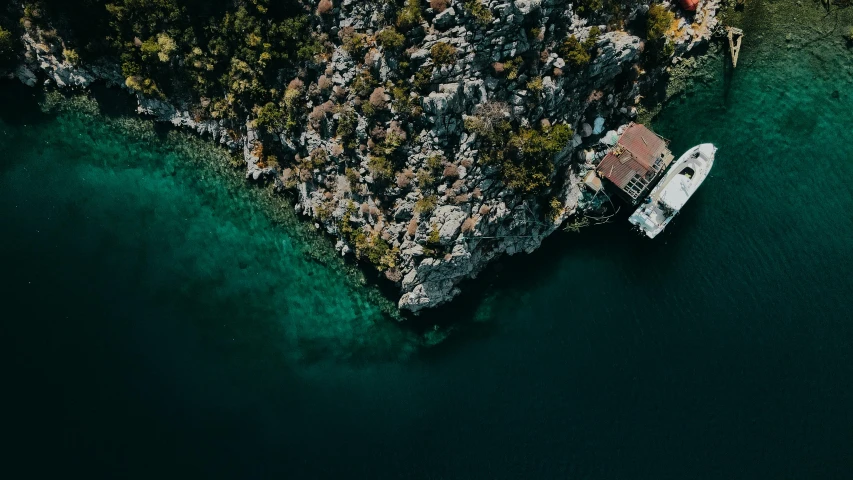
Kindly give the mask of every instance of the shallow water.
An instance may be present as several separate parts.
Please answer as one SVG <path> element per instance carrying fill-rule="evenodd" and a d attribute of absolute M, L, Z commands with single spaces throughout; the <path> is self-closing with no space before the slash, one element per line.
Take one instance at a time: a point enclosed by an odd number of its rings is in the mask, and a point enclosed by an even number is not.
<path fill-rule="evenodd" d="M 829 28 L 846 29 L 849 12 L 800 25 L 790 3 L 756 1 L 738 69 L 732 73 L 719 61 L 709 62 L 709 80 L 668 105 L 653 125 L 678 152 L 708 140 L 720 147 L 712 176 L 664 234 L 652 243 L 630 233 L 626 220 L 552 238 L 535 254 L 508 259 L 465 286 L 464 297 L 428 315 L 425 323 L 463 323 L 457 334 L 435 349 L 417 352 L 418 336 L 384 317 L 371 287 L 355 287 L 343 264 L 309 254 L 325 248 L 266 199 L 264 190 L 248 188 L 206 144 L 120 118 L 77 114 L 39 115 L 28 91 L 4 84 L 0 136 L 4 321 L 2 350 L 10 386 L 8 429 L 15 439 L 14 457 L 33 474 L 56 470 L 108 477 L 167 475 L 314 478 L 849 478 L 853 467 L 853 329 L 851 325 L 853 212 L 850 113 L 853 109 L 853 55 Z M 770 29 L 760 18 L 773 18 L 777 26 Z"/>

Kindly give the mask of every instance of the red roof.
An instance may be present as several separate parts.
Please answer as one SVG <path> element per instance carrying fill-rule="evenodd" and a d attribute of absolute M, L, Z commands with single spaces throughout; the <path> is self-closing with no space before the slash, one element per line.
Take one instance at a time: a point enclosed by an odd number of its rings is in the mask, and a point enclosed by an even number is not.
<path fill-rule="evenodd" d="M 598 170 L 603 176 L 619 187 L 623 189 L 636 174 L 643 178 L 651 171 L 656 160 L 661 157 L 666 150 L 666 141 L 641 124 L 630 124 L 619 139 L 616 147 L 603 158 L 599 165 Z"/>
<path fill-rule="evenodd" d="M 680 0 L 680 3 L 683 9 L 689 11 L 695 11 L 697 8 L 699 1 L 700 0 Z"/>

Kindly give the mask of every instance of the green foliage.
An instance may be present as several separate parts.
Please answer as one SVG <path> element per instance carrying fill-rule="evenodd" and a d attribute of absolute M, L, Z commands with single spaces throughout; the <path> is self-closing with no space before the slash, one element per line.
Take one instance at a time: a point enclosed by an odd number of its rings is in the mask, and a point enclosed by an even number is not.
<path fill-rule="evenodd" d="M 384 183 L 391 179 L 394 173 L 393 165 L 386 157 L 371 155 L 368 161 L 368 168 L 375 182 L 380 183 Z"/>
<path fill-rule="evenodd" d="M 367 97 L 378 86 L 378 82 L 373 77 L 368 69 L 363 69 L 357 73 L 351 86 L 351 91 L 360 97 Z"/>
<path fill-rule="evenodd" d="M 450 65 L 454 64 L 456 61 L 456 57 L 457 53 L 456 48 L 449 44 L 444 42 L 437 42 L 432 46 L 430 51 L 431 57 L 435 65 L 439 66 Z"/>
<path fill-rule="evenodd" d="M 405 82 L 401 81 L 391 90 L 392 98 L 392 106 L 397 113 L 403 115 L 419 116 L 422 112 L 422 108 L 419 102 L 412 98 Z"/>
<path fill-rule="evenodd" d="M 16 56 L 16 52 L 18 48 L 18 43 L 13 34 L 9 31 L 0 26 L 0 65 L 14 63 Z"/>
<path fill-rule="evenodd" d="M 268 102 L 257 110 L 256 126 L 260 128 L 264 128 L 270 131 L 275 131 L 284 128 L 285 122 L 285 115 L 281 108 L 276 104 L 272 102 Z"/>
<path fill-rule="evenodd" d="M 583 18 L 587 18 L 594 13 L 603 9 L 603 0 L 575 0 L 575 9 L 578 14 Z"/>
<path fill-rule="evenodd" d="M 420 0 L 406 0 L 405 5 L 398 15 L 396 23 L 397 27 L 403 32 L 407 32 L 420 24 L 423 18 L 422 15 L 422 9 Z"/>
<path fill-rule="evenodd" d="M 431 65 L 424 68 L 419 69 L 414 76 L 413 85 L 417 91 L 424 92 L 431 84 L 431 78 L 433 74 L 434 69 Z"/>
<path fill-rule="evenodd" d="M 350 201 L 347 205 L 343 216 L 338 224 L 338 229 L 342 236 L 345 238 L 354 246 L 357 258 L 365 258 L 375 266 L 378 270 L 383 271 L 396 268 L 400 253 L 397 247 L 392 247 L 388 242 L 384 240 L 375 232 L 368 236 L 361 228 L 357 229 L 352 227 L 351 218 L 357 213 L 357 207 L 354 202 Z"/>
<path fill-rule="evenodd" d="M 416 176 L 418 185 L 421 189 L 428 189 L 433 187 L 437 181 L 437 177 L 428 169 L 422 169 L 418 171 Z"/>
<path fill-rule="evenodd" d="M 593 26 L 588 33 L 588 37 L 583 43 L 584 48 L 588 50 L 594 48 L 600 36 L 601 32 L 599 26 Z"/>
<path fill-rule="evenodd" d="M 541 94 L 544 88 L 543 80 L 541 76 L 537 76 L 528 81 L 527 86 L 528 90 L 537 95 Z"/>
<path fill-rule="evenodd" d="M 572 65 L 576 67 L 582 67 L 588 64 L 592 58 L 592 52 L 601 33 L 599 27 L 595 26 L 590 29 L 586 39 L 582 43 L 573 35 L 567 38 L 559 48 L 559 54 Z"/>
<path fill-rule="evenodd" d="M 429 195 L 421 198 L 422 199 L 417 200 L 414 206 L 414 212 L 420 215 L 428 215 L 434 211 L 437 205 L 437 198 L 433 195 Z"/>
<path fill-rule="evenodd" d="M 359 184 L 360 178 L 361 178 L 359 174 L 355 169 L 347 167 L 345 170 L 345 175 L 347 179 L 351 189 L 356 189 Z"/>
<path fill-rule="evenodd" d="M 378 42 L 387 50 L 391 50 L 399 48 L 405 44 L 405 36 L 399 33 L 392 25 L 380 31 L 377 37 Z"/>
<path fill-rule="evenodd" d="M 433 225 L 430 233 L 427 238 L 427 243 L 430 245 L 436 245 L 440 244 L 440 231 L 437 225 Z"/>
<path fill-rule="evenodd" d="M 360 231 L 353 237 L 356 254 L 359 258 L 365 258 L 379 270 L 384 271 L 396 267 L 399 254 L 399 249 L 395 247 L 393 249 L 390 244 L 375 234 L 368 236 Z"/>
<path fill-rule="evenodd" d="M 477 132 L 483 140 L 481 154 L 484 163 L 499 165 L 505 185 L 520 193 L 527 194 L 535 194 L 550 186 L 550 179 L 554 172 L 553 156 L 563 150 L 570 141 L 573 134 L 572 130 L 568 125 L 562 124 L 537 130 L 529 127 L 521 127 L 516 132 L 506 120 L 490 123 L 483 121 Z"/>
<path fill-rule="evenodd" d="M 675 45 L 673 41 L 669 40 L 667 40 L 664 45 L 662 52 L 665 58 L 668 58 L 673 56 L 675 52 Z"/>
<path fill-rule="evenodd" d="M 491 12 L 482 0 L 464 0 L 463 3 L 464 8 L 476 19 L 479 24 L 485 26 L 491 23 L 493 17 Z"/>
<path fill-rule="evenodd" d="M 443 159 L 441 155 L 437 154 L 434 154 L 427 158 L 426 163 L 426 167 L 433 172 L 437 172 L 442 167 L 443 163 Z"/>
<path fill-rule="evenodd" d="M 80 61 L 79 55 L 77 53 L 74 49 L 63 49 L 63 55 L 67 61 L 73 65 L 78 65 Z"/>
<path fill-rule="evenodd" d="M 547 214 L 551 221 L 556 221 L 563 212 L 563 202 L 556 197 L 552 197 L 547 206 Z"/>
<path fill-rule="evenodd" d="M 561 56 L 571 64 L 576 67 L 586 66 L 591 61 L 591 55 L 580 41 L 572 34 L 561 46 L 559 51 Z"/>
<path fill-rule="evenodd" d="M 523 58 L 519 56 L 508 61 L 504 62 L 504 72 L 507 79 L 511 80 L 515 80 L 518 76 L 520 67 L 523 63 Z"/>
<path fill-rule="evenodd" d="M 344 37 L 342 45 L 343 49 L 348 52 L 351 56 L 356 57 L 362 56 L 368 47 L 367 36 L 359 33 L 353 33 Z"/>
<path fill-rule="evenodd" d="M 336 130 L 336 134 L 342 141 L 345 147 L 351 149 L 356 147 L 356 129 L 358 121 L 357 115 L 351 109 L 347 109 L 340 112 Z"/>
<path fill-rule="evenodd" d="M 656 40 L 663 37 L 669 29 L 674 21 L 675 18 L 673 13 L 661 4 L 655 4 L 650 6 L 648 13 L 647 24 L 647 40 Z"/>
<path fill-rule="evenodd" d="M 87 0 L 86 15 L 75 13 L 69 2 L 65 4 L 58 0 L 42 0 L 53 4 L 74 27 L 85 21 L 87 28 L 74 28 L 82 57 L 99 48 L 98 54 L 112 54 L 121 57 L 125 77 L 138 77 L 147 79 L 176 93 L 183 93 L 189 90 L 197 97 L 229 97 L 232 109 L 237 109 L 242 116 L 250 107 L 276 100 L 276 86 L 281 70 L 293 67 L 296 61 L 313 59 L 323 49 L 319 36 L 312 33 L 309 17 L 302 11 L 264 0 L 235 1 L 215 0 Z M 172 68 L 178 61 L 182 68 Z"/>
<path fill-rule="evenodd" d="M 152 79 L 144 78 L 137 76 L 131 76 L 126 78 L 125 85 L 134 90 L 149 96 L 163 97 L 162 93 Z"/>

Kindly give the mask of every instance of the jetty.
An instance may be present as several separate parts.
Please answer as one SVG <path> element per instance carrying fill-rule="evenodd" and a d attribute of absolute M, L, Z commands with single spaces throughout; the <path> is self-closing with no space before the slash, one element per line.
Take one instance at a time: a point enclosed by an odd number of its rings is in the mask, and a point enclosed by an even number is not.
<path fill-rule="evenodd" d="M 743 31 L 741 29 L 733 27 L 726 27 L 728 34 L 728 39 L 733 66 L 736 68 L 742 40 L 744 35 Z"/>

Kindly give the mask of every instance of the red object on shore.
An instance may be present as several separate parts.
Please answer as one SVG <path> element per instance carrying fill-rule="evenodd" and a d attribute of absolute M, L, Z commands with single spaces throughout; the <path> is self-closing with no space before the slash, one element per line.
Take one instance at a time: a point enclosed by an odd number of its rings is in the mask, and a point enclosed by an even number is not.
<path fill-rule="evenodd" d="M 696 11 L 699 1 L 700 0 L 680 0 L 680 3 L 683 9 L 689 11 Z"/>

